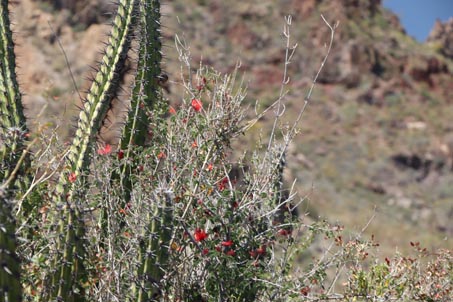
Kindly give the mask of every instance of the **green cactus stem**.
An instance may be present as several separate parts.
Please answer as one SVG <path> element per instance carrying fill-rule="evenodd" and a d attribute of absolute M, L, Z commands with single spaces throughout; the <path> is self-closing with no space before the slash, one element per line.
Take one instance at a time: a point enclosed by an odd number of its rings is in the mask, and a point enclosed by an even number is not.
<path fill-rule="evenodd" d="M 84 270 L 83 263 L 85 255 L 84 239 L 85 235 L 84 218 L 79 209 L 80 201 L 87 198 L 86 193 L 86 176 L 89 170 L 91 153 L 96 140 L 96 136 L 108 110 L 112 99 L 118 89 L 120 72 L 126 60 L 132 37 L 138 8 L 139 0 L 120 0 L 107 46 L 98 71 L 89 90 L 84 106 L 79 116 L 79 121 L 74 139 L 67 156 L 67 165 L 70 171 L 61 174 L 56 190 L 53 207 L 54 206 L 53 221 L 56 226 L 57 240 L 56 247 L 52 254 L 51 265 L 53 269 L 51 280 L 49 286 L 50 290 L 49 299 L 61 301 L 84 301 Z"/>
<path fill-rule="evenodd" d="M 27 186 L 23 183 L 26 182 L 25 175 L 30 163 L 27 157 L 23 159 L 19 169 L 15 169 L 23 152 L 26 152 L 26 139 L 28 131 L 21 101 L 21 97 L 15 71 L 16 66 L 15 61 L 14 47 L 10 25 L 8 6 L 8 0 L 1 0 L 0 3 L 0 183 L 11 177 L 13 178 L 8 181 L 8 186 L 10 190 L 16 185 L 22 189 Z"/>
<path fill-rule="evenodd" d="M 159 103 L 163 101 L 159 84 L 159 79 L 161 75 L 161 69 L 160 65 L 162 60 L 160 34 L 160 2 L 156 0 L 150 0 L 141 2 L 140 37 L 139 59 L 137 69 L 130 110 L 120 143 L 121 150 L 125 150 L 125 157 L 133 159 L 134 146 L 145 146 L 150 123 L 149 112 L 153 111 Z M 156 301 L 160 293 L 160 283 L 163 276 L 168 259 L 173 222 L 173 214 L 170 193 L 164 192 L 165 199 L 162 203 L 159 197 L 155 196 L 152 213 L 149 213 L 147 218 L 150 224 L 140 245 L 139 260 L 140 265 L 137 272 L 139 283 L 135 290 L 136 301 Z M 122 168 L 120 179 L 124 193 L 123 203 L 127 203 L 130 199 L 132 184 L 130 177 L 133 167 L 125 164 Z"/>
<path fill-rule="evenodd" d="M 158 80 L 161 73 L 161 69 L 160 65 L 162 60 L 160 34 L 160 5 L 159 1 L 151 0 L 153 1 L 142 1 L 140 8 L 141 13 L 140 28 L 140 41 L 139 58 L 134 88 L 131 103 L 131 110 L 126 122 L 120 144 L 121 149 L 126 150 L 130 146 L 134 145 L 143 146 L 147 137 L 149 122 L 149 118 L 147 114 L 161 98 Z"/>
<path fill-rule="evenodd" d="M 148 129 L 150 122 L 149 112 L 152 111 L 157 103 L 162 100 L 158 79 L 161 73 L 161 69 L 160 65 L 162 60 L 160 34 L 160 2 L 156 0 L 147 0 L 141 2 L 140 9 L 140 33 L 139 56 L 130 109 L 119 145 L 121 150 L 124 150 L 126 158 L 132 158 L 133 146 L 144 146 L 148 135 Z M 132 188 L 132 184 L 129 176 L 133 167 L 129 164 L 125 164 L 122 168 L 120 179 L 122 187 L 124 190 L 124 204 L 129 201 Z"/>
<path fill-rule="evenodd" d="M 123 196 L 118 208 L 123 208 L 131 200 L 132 182 L 130 176 L 133 172 L 135 167 L 134 158 L 134 146 L 144 146 L 148 132 L 150 121 L 149 112 L 152 111 L 156 103 L 162 100 L 158 83 L 158 78 L 161 72 L 160 64 L 162 60 L 160 34 L 160 5 L 159 1 L 153 0 L 140 1 L 139 10 L 140 10 L 139 29 L 139 55 L 133 90 L 132 89 L 131 103 L 130 108 L 119 144 L 119 149 L 123 151 L 128 160 L 121 167 L 120 173 L 113 172 L 112 179 L 119 181 Z M 107 212 L 105 209 L 101 215 L 99 224 L 105 237 L 106 231 Z"/>
<path fill-rule="evenodd" d="M 20 262 L 19 258 L 16 254 L 15 222 L 15 221 L 12 215 L 12 204 L 5 189 L 0 186 L 0 265 L 0 302 L 16 301 L 18 302 L 22 301 L 22 286 L 20 280 Z"/>
<path fill-rule="evenodd" d="M 157 192 L 154 197 L 153 204 L 154 211 L 148 214 L 147 218 L 150 223 L 149 227 L 145 235 L 145 240 L 140 244 L 139 259 L 141 265 L 138 270 L 137 275 L 140 284 L 135 289 L 137 298 L 136 302 L 156 301 L 161 293 L 160 283 L 164 275 L 168 259 L 173 226 L 173 212 L 172 208 L 173 198 L 171 192 Z"/>

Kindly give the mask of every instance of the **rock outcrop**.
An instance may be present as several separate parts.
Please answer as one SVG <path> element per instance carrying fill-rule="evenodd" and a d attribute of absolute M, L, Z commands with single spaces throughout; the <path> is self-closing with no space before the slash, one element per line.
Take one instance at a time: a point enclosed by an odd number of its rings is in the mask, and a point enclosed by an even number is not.
<path fill-rule="evenodd" d="M 449 58 L 453 60 L 453 18 L 451 18 L 443 24 L 440 20 L 437 20 L 432 30 L 427 39 L 427 42 L 433 45 L 438 49 L 440 53 Z"/>

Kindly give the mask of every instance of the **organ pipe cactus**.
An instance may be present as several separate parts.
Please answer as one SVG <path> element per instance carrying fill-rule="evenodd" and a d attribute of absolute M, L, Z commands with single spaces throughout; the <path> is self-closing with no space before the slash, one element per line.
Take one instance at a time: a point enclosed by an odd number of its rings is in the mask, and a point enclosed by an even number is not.
<path fill-rule="evenodd" d="M 139 54 L 137 70 L 131 101 L 130 109 L 119 145 L 121 150 L 126 151 L 126 158 L 133 158 L 132 154 L 134 146 L 144 146 L 147 137 L 150 120 L 149 114 L 161 97 L 159 93 L 158 79 L 161 73 L 161 69 L 160 65 L 162 57 L 161 51 L 160 30 L 160 5 L 159 1 L 151 0 L 153 1 L 142 1 L 140 7 L 140 33 Z M 124 191 L 124 201 L 127 202 L 130 198 L 131 185 L 130 172 L 133 167 L 130 163 L 122 166 L 120 181 L 122 182 Z"/>
<path fill-rule="evenodd" d="M 22 287 L 20 281 L 20 262 L 16 252 L 15 220 L 12 214 L 12 210 L 13 206 L 11 201 L 9 198 L 5 188 L 0 188 L 0 264 L 1 262 L 0 271 L 0 302 L 15 301 L 19 302 L 22 301 Z"/>
<path fill-rule="evenodd" d="M 160 65 L 162 60 L 160 34 L 160 2 L 155 0 L 141 2 L 140 8 L 140 34 L 139 57 L 130 110 L 120 143 L 120 148 L 126 151 L 126 158 L 133 158 L 133 146 L 145 146 L 150 120 L 150 113 L 162 100 L 159 85 L 161 78 L 161 69 Z M 147 219 L 149 224 L 143 240 L 140 245 L 139 256 L 140 265 L 137 272 L 137 276 L 140 281 L 137 292 L 138 301 L 152 301 L 159 293 L 159 283 L 168 258 L 168 253 L 171 237 L 172 223 L 171 194 L 165 193 L 162 201 L 156 193 L 152 213 L 148 213 Z M 120 179 L 123 183 L 124 197 L 124 202 L 129 201 L 132 184 L 130 177 L 131 166 L 124 165 Z"/>
<path fill-rule="evenodd" d="M 159 1 L 151 0 L 153 1 L 142 1 L 140 7 L 140 39 L 139 58 L 132 98 L 130 111 L 126 123 L 120 143 L 120 148 L 124 150 L 130 150 L 129 146 L 136 145 L 143 146 L 147 137 L 149 121 L 148 110 L 152 110 L 155 105 L 160 99 L 158 82 L 161 75 L 161 69 L 160 65 L 162 60 L 160 34 L 160 5 Z"/>
<path fill-rule="evenodd" d="M 119 85 L 120 72 L 126 61 L 137 12 L 138 0 L 123 0 L 119 2 L 118 11 L 114 21 L 112 31 L 103 57 L 100 63 L 99 70 L 94 79 L 85 101 L 84 106 L 79 116 L 79 121 L 74 139 L 67 157 L 67 161 L 70 166 L 70 171 L 74 178 L 84 178 L 83 172 L 89 169 L 91 152 L 98 132 L 109 108 L 112 100 L 115 96 Z M 68 175 L 62 174 L 57 189 L 58 196 L 71 200 L 75 191 L 76 185 L 68 183 Z M 69 192 L 69 196 L 65 195 Z"/>
<path fill-rule="evenodd" d="M 26 138 L 28 131 L 21 101 L 21 97 L 15 71 L 16 64 L 15 61 L 14 47 L 8 13 L 8 0 L 1 0 L 0 5 L 0 105 L 0 182 L 4 182 L 8 185 L 8 189 L 12 189 L 16 182 L 16 178 L 21 191 L 25 186 L 23 182 L 26 176 L 25 172 L 28 168 L 28 155 L 21 156 L 25 151 Z M 21 165 L 15 169 L 21 158 L 23 158 Z"/>
<path fill-rule="evenodd" d="M 137 18 L 138 0 L 123 0 L 119 2 L 118 9 L 104 55 L 100 63 L 99 69 L 93 81 L 79 116 L 79 121 L 74 139 L 67 156 L 67 163 L 70 168 L 61 174 L 56 190 L 56 194 L 52 205 L 55 209 L 54 223 L 59 225 L 55 230 L 58 234 L 56 248 L 53 252 L 52 266 L 54 270 L 49 286 L 51 290 L 51 298 L 64 301 L 81 301 L 83 297 L 84 268 L 85 240 L 84 219 L 77 204 L 81 198 L 87 198 L 84 194 L 86 178 L 90 163 L 90 158 L 97 134 L 118 88 L 121 70 L 125 63 L 130 45 L 135 24 Z"/>
<path fill-rule="evenodd" d="M 190 148 L 166 134 L 168 121 L 162 118 L 162 109 L 166 107 L 158 83 L 166 77 L 161 73 L 160 0 L 119 0 L 111 31 L 104 53 L 83 104 L 73 140 L 66 152 L 56 181 L 46 183 L 46 193 L 37 192 L 40 204 L 29 202 L 35 213 L 29 217 L 14 203 L 24 192 L 31 169 L 29 165 L 27 136 L 28 132 L 15 73 L 14 47 L 8 16 L 8 0 L 0 0 L 0 185 L 0 301 L 93 301 L 94 296 L 101 301 L 155 301 L 165 299 L 160 293 L 172 294 L 175 301 L 184 296 L 190 296 L 197 301 L 201 295 L 181 278 L 179 288 L 169 290 L 165 288 L 172 276 L 166 275 L 171 269 L 168 262 L 175 253 L 186 249 L 188 259 L 201 259 L 198 254 L 205 256 L 213 251 L 213 261 L 196 260 L 197 270 L 182 273 L 189 277 L 194 273 L 204 272 L 207 266 L 221 269 L 231 264 L 240 280 L 246 280 L 246 276 L 242 276 L 242 263 L 249 263 L 249 248 L 261 249 L 261 256 L 254 260 L 266 260 L 264 248 L 269 244 L 263 234 L 272 233 L 272 225 L 256 239 L 251 235 L 236 237 L 234 245 L 243 262 L 231 261 L 235 254 L 229 224 L 253 222 L 254 212 L 260 208 L 252 203 L 234 200 L 233 183 L 227 176 L 227 165 L 223 165 L 229 140 L 240 129 L 235 127 L 242 115 L 239 108 L 243 96 L 241 92 L 234 96 L 230 79 L 220 80 L 220 75 L 214 76 L 217 88 L 212 91 L 203 87 L 209 82 L 200 76 L 202 84 L 196 93 L 210 95 L 213 107 L 204 109 L 201 99 L 192 99 L 192 107 L 187 106 L 187 116 L 180 120 L 192 119 L 185 125 L 200 122 L 210 129 L 204 133 L 188 130 L 183 138 L 190 139 Z M 130 105 L 118 147 L 124 157 L 119 162 L 103 161 L 109 166 L 107 183 L 117 191 L 100 188 L 90 182 L 95 172 L 92 168 L 97 135 L 111 105 L 119 90 L 120 81 L 132 42 L 136 37 L 138 58 Z M 228 286 L 229 282 L 217 282 L 223 273 L 216 271 L 212 276 L 204 273 L 197 277 L 209 281 L 211 291 L 218 292 L 218 301 L 225 301 L 227 292 L 238 292 L 237 297 L 255 297 L 260 287 L 250 286 L 249 280 L 245 289 Z M 168 147 L 183 154 L 169 158 L 165 169 L 173 174 L 158 175 L 165 163 L 150 160 L 155 150 Z M 126 273 L 115 267 L 109 268 L 112 275 L 103 275 L 107 269 L 102 257 L 114 258 L 116 253 L 131 261 L 121 264 Z M 135 186 L 138 164 L 145 159 L 149 169 L 146 180 L 140 179 L 142 188 Z M 123 211 L 131 203 L 143 211 L 132 217 L 124 217 L 115 214 L 118 207 Z M 277 192 L 275 200 L 281 201 L 281 176 L 284 164 L 283 159 L 275 173 L 279 175 L 271 191 Z M 204 216 L 190 225 L 185 222 L 193 207 L 194 215 L 220 215 L 216 221 Z M 116 278 L 119 282 L 105 290 L 105 298 L 92 294 L 103 287 L 102 283 Z M 192 234 L 201 228 L 212 233 L 212 242 L 208 243 Z M 237 194 L 261 203 L 264 195 L 251 190 L 246 194 Z M 204 118 L 203 113 L 221 107 L 221 113 L 214 118 Z M 150 141 L 148 136 L 150 124 L 157 128 L 158 135 Z M 207 208 L 201 212 L 195 203 L 204 202 L 198 195 L 206 197 Z M 237 207 L 250 207 L 252 212 L 248 216 L 239 214 Z M 115 235 L 138 231 L 131 240 Z M 185 159 L 193 160 L 200 167 L 186 166 Z M 16 245 L 26 246 L 27 251 L 18 253 Z M 247 272 L 254 272 L 259 266 L 248 266 Z M 32 279 L 21 271 L 32 272 Z M 119 295 L 109 295 L 113 288 Z M 93 193 L 100 194 L 100 198 L 92 198 Z M 134 218 L 139 226 L 133 229 Z M 197 140 L 204 145 L 198 149 Z M 39 212 L 43 217 L 32 216 Z"/>
<path fill-rule="evenodd" d="M 24 189 L 25 170 L 29 167 L 25 147 L 27 130 L 25 118 L 15 71 L 15 56 L 8 12 L 8 1 L 2 0 L 0 4 L 0 125 L 0 265 L 0 301 L 22 301 L 22 289 L 20 281 L 20 262 L 16 252 L 15 220 L 13 216 L 13 188 Z"/>
<path fill-rule="evenodd" d="M 49 248 L 51 270 L 44 282 L 46 289 L 43 295 L 47 300 L 68 301 L 85 301 L 85 290 L 86 274 L 84 266 L 86 250 L 85 218 L 79 206 L 80 200 L 86 198 L 87 182 L 93 148 L 96 137 L 112 101 L 118 90 L 122 70 L 139 20 L 140 26 L 140 40 L 139 61 L 135 87 L 133 91 L 131 110 L 127 119 L 120 145 L 122 149 L 128 149 L 128 156 L 132 157 L 130 145 L 144 145 L 149 119 L 147 114 L 160 97 L 157 86 L 157 80 L 160 73 L 161 48 L 159 34 L 159 23 L 160 5 L 158 1 L 120 0 L 118 4 L 118 11 L 114 19 L 111 33 L 96 75 L 89 90 L 80 114 L 75 136 L 66 156 L 64 169 L 61 173 L 52 199 L 51 210 L 52 231 L 55 235 L 55 244 Z M 25 147 L 25 139 L 27 131 L 18 85 L 15 76 L 15 59 L 13 49 L 12 35 L 9 28 L 8 1 L 2 0 L 0 8 L 1 29 L 1 75 L 0 82 L 2 91 L 1 100 L 1 162 L 2 200 L 2 260 L 6 255 L 12 259 L 5 260 L 8 264 L 2 272 L 2 289 L 5 294 L 20 296 L 20 286 L 9 286 L 3 282 L 5 273 L 19 274 L 18 261 L 14 256 L 14 240 L 6 240 L 14 238 L 14 224 L 11 218 L 11 208 L 6 189 L 12 189 L 17 173 L 16 166 Z M 159 217 L 159 229 L 162 223 L 171 223 L 169 214 L 160 222 L 161 207 L 156 207 L 155 218 L 150 221 L 150 233 L 156 233 L 156 217 Z M 130 182 L 124 168 L 121 181 L 127 184 L 125 199 L 130 191 Z M 150 259 L 145 256 L 140 270 L 147 274 Z M 157 248 L 154 235 L 143 249 Z M 20 169 L 24 170 L 26 165 L 19 165 Z M 142 292 L 136 295 L 143 296 Z"/>

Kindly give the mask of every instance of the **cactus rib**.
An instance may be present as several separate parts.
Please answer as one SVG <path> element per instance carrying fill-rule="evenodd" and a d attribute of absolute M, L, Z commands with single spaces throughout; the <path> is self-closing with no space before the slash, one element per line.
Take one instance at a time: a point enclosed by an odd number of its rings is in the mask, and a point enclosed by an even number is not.
<path fill-rule="evenodd" d="M 78 176 L 79 173 L 87 169 L 90 162 L 89 158 L 94 140 L 109 107 L 112 98 L 115 92 L 118 88 L 119 76 L 119 72 L 125 63 L 130 45 L 133 27 L 136 17 L 135 15 L 139 0 L 122 0 L 119 4 L 117 14 L 114 21 L 112 31 L 103 57 L 101 61 L 99 70 L 96 75 L 93 81 L 84 104 L 84 107 L 79 116 L 79 121 L 74 139 L 68 155 L 68 161 L 71 165 L 71 170 Z M 59 194 L 65 191 L 60 189 Z"/>
<path fill-rule="evenodd" d="M 26 135 L 28 131 L 21 101 L 21 97 L 15 71 L 16 66 L 15 61 L 14 46 L 8 13 L 8 0 L 1 0 L 0 3 L 0 119 L 1 123 L 0 130 L 0 182 L 10 177 L 18 175 L 24 176 L 29 164 L 28 156 L 21 165 L 19 173 L 11 175 L 16 166 L 25 149 L 26 139 Z M 21 182 L 24 178 L 19 180 L 19 187 L 26 187 Z M 16 181 L 10 181 L 9 190 Z"/>
<path fill-rule="evenodd" d="M 126 158 L 132 158 L 132 145 L 144 146 L 148 131 L 150 120 L 148 114 L 154 108 L 156 104 L 161 98 L 160 92 L 157 80 L 161 72 L 160 64 L 162 60 L 160 34 L 160 2 L 156 0 L 147 0 L 141 2 L 140 9 L 140 33 L 139 56 L 137 69 L 131 101 L 130 109 L 120 141 L 120 149 L 126 151 Z M 131 168 L 129 163 L 122 166 L 120 179 L 122 187 L 124 190 L 124 204 L 129 201 L 132 188 L 130 177 Z"/>
<path fill-rule="evenodd" d="M 120 144 L 122 150 L 126 150 L 129 146 L 134 145 L 144 146 L 149 123 L 149 118 L 147 115 L 147 110 L 152 110 L 155 104 L 159 101 L 160 97 L 159 88 L 157 80 L 161 72 L 160 63 L 162 59 L 160 35 L 160 6 L 159 1 L 152 0 L 150 1 L 143 1 L 140 6 L 141 13 L 140 28 L 140 40 L 139 59 L 133 93 L 131 103 L 131 111 L 126 122 Z"/>
<path fill-rule="evenodd" d="M 76 134 L 67 157 L 67 164 L 73 177 L 72 182 L 68 178 L 68 174 L 62 173 L 56 188 L 56 195 L 54 199 L 54 222 L 58 224 L 57 233 L 57 245 L 51 263 L 54 268 L 52 275 L 50 288 L 51 292 L 49 298 L 64 301 L 85 301 L 83 283 L 84 268 L 82 264 L 85 253 L 84 242 L 84 221 L 79 211 L 77 202 L 81 200 L 84 194 L 86 178 L 85 174 L 89 169 L 91 151 L 95 142 L 96 135 L 106 114 L 113 96 L 118 88 L 119 73 L 126 60 L 131 41 L 139 0 L 120 0 L 114 21 L 111 34 L 98 71 L 88 93 L 83 109 L 80 114 Z M 58 213 L 61 209 L 62 213 Z"/>
<path fill-rule="evenodd" d="M 20 261 L 16 253 L 15 221 L 11 213 L 12 211 L 12 205 L 7 193 L 4 189 L 0 187 L 0 265 L 0 302 L 15 301 L 19 302 L 22 301 L 22 286 L 20 282 Z"/>
<path fill-rule="evenodd" d="M 160 294 L 160 283 L 164 274 L 169 255 L 170 244 L 173 226 L 172 196 L 171 192 L 156 192 L 153 207 L 153 213 L 149 213 L 147 218 L 150 223 L 149 228 L 146 233 L 147 240 L 141 243 L 139 253 L 140 266 L 137 273 L 140 283 L 137 294 L 137 302 L 154 301 Z M 157 195 L 163 195 L 163 200 Z"/>

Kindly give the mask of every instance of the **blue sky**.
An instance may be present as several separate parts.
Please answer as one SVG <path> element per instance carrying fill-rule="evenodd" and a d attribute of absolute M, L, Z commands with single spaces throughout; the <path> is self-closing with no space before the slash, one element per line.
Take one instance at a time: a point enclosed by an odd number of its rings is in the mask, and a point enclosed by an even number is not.
<path fill-rule="evenodd" d="M 435 22 L 436 18 L 446 21 L 451 17 L 453 17 L 453 0 L 384 0 L 383 2 L 384 6 L 390 9 L 399 16 L 401 22 L 407 33 L 421 42 L 425 41 Z"/>

